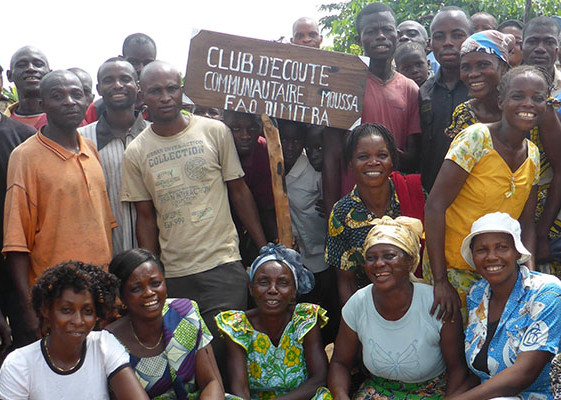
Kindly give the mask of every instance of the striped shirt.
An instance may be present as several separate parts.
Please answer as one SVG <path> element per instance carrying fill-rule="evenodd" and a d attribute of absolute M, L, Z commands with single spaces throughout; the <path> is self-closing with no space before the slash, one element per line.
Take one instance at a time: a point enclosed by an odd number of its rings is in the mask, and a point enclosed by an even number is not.
<path fill-rule="evenodd" d="M 135 137 L 146 128 L 147 124 L 140 113 L 132 126 L 124 137 L 116 135 L 106 120 L 106 113 L 104 112 L 97 121 L 84 127 L 78 129 L 81 135 L 93 141 L 98 151 L 105 177 L 110 204 L 118 226 L 113 231 L 113 256 L 137 246 L 135 226 L 136 222 L 136 212 L 133 204 L 129 202 L 120 202 L 123 154 L 126 148 Z"/>

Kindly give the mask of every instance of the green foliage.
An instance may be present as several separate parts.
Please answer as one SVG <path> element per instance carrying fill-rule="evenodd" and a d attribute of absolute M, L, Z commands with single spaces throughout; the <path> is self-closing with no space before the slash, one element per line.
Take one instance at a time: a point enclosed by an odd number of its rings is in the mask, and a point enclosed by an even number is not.
<path fill-rule="evenodd" d="M 2 88 L 1 97 L 4 98 L 11 100 L 9 101 L 17 102 L 18 100 L 17 90 L 16 90 L 15 86 L 12 86 L 8 88 L 4 87 Z"/>
<path fill-rule="evenodd" d="M 470 15 L 479 11 L 486 11 L 495 16 L 499 22 L 511 19 L 524 20 L 526 0 L 450 0 L 445 2 L 441 0 L 428 0 L 421 2 L 417 0 L 394 0 L 392 1 L 381 1 L 388 4 L 394 11 L 398 23 L 407 20 L 415 20 L 421 23 L 428 29 L 433 16 L 443 5 L 452 5 L 464 8 Z M 320 19 L 321 29 L 334 39 L 332 50 L 356 54 L 360 54 L 361 50 L 355 41 L 356 32 L 355 25 L 356 16 L 363 7 L 372 2 L 371 0 L 348 0 L 343 2 L 323 4 L 319 9 L 330 14 Z M 540 15 L 558 15 L 558 0 L 533 0 L 530 12 L 530 18 Z"/>

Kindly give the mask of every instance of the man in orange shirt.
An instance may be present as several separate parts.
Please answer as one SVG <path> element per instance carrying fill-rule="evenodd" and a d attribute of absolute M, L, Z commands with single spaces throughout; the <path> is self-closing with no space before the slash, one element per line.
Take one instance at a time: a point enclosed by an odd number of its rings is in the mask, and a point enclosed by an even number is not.
<path fill-rule="evenodd" d="M 87 105 L 81 81 L 73 72 L 58 70 L 45 75 L 40 85 L 42 105 L 47 115 L 48 124 L 15 149 L 9 157 L 4 219 L 4 246 L 2 252 L 7 258 L 10 272 L 23 309 L 22 318 L 27 329 L 26 339 L 30 342 L 36 339 L 38 323 L 29 303 L 29 288 L 45 269 L 66 260 L 78 260 L 107 267 L 112 255 L 111 229 L 116 226 L 109 204 L 103 173 L 95 147 L 92 142 L 81 137 L 76 129 L 84 117 Z"/>

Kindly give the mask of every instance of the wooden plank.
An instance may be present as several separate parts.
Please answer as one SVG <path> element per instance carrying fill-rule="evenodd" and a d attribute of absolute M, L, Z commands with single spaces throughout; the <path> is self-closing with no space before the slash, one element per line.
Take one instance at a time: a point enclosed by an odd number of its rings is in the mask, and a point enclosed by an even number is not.
<path fill-rule="evenodd" d="M 269 117 L 265 113 L 262 116 L 264 134 L 267 141 L 267 148 L 269 156 L 269 162 L 271 173 L 272 185 L 275 207 L 278 236 L 279 242 L 289 248 L 293 247 L 293 239 L 291 222 L 288 198 L 286 186 L 283 154 L 278 130 L 272 123 Z"/>
<path fill-rule="evenodd" d="M 345 129 L 350 128 L 361 115 L 368 68 L 358 56 L 295 45 L 260 40 L 202 30 L 193 36 L 190 46 L 185 85 L 185 93 L 195 104 L 255 114 L 266 114 L 273 117 Z"/>

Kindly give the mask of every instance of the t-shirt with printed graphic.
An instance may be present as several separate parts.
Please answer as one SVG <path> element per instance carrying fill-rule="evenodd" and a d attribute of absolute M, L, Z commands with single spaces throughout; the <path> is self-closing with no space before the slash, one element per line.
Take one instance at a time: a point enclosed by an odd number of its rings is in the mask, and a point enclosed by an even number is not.
<path fill-rule="evenodd" d="M 231 216 L 226 182 L 240 178 L 244 175 L 230 131 L 222 122 L 190 114 L 190 124 L 182 131 L 170 137 L 159 136 L 149 127 L 130 143 L 124 154 L 121 200 L 132 202 L 152 200 L 156 210 L 162 261 L 168 278 L 184 276 L 206 271 L 225 263 L 240 260 L 237 234 Z"/>
<path fill-rule="evenodd" d="M 365 366 L 372 375 L 386 379 L 410 383 L 417 383 L 430 380 L 442 374 L 446 368 L 440 346 L 440 334 L 442 326 L 442 321 L 437 320 L 436 315 L 430 316 L 430 309 L 434 299 L 432 286 L 421 283 L 414 283 L 413 299 L 408 310 L 399 320 L 393 321 L 387 320 L 379 314 L 374 304 L 371 284 L 359 290 L 347 301 L 342 310 L 342 317 L 346 324 L 357 334 L 362 347 L 362 358 Z"/>

